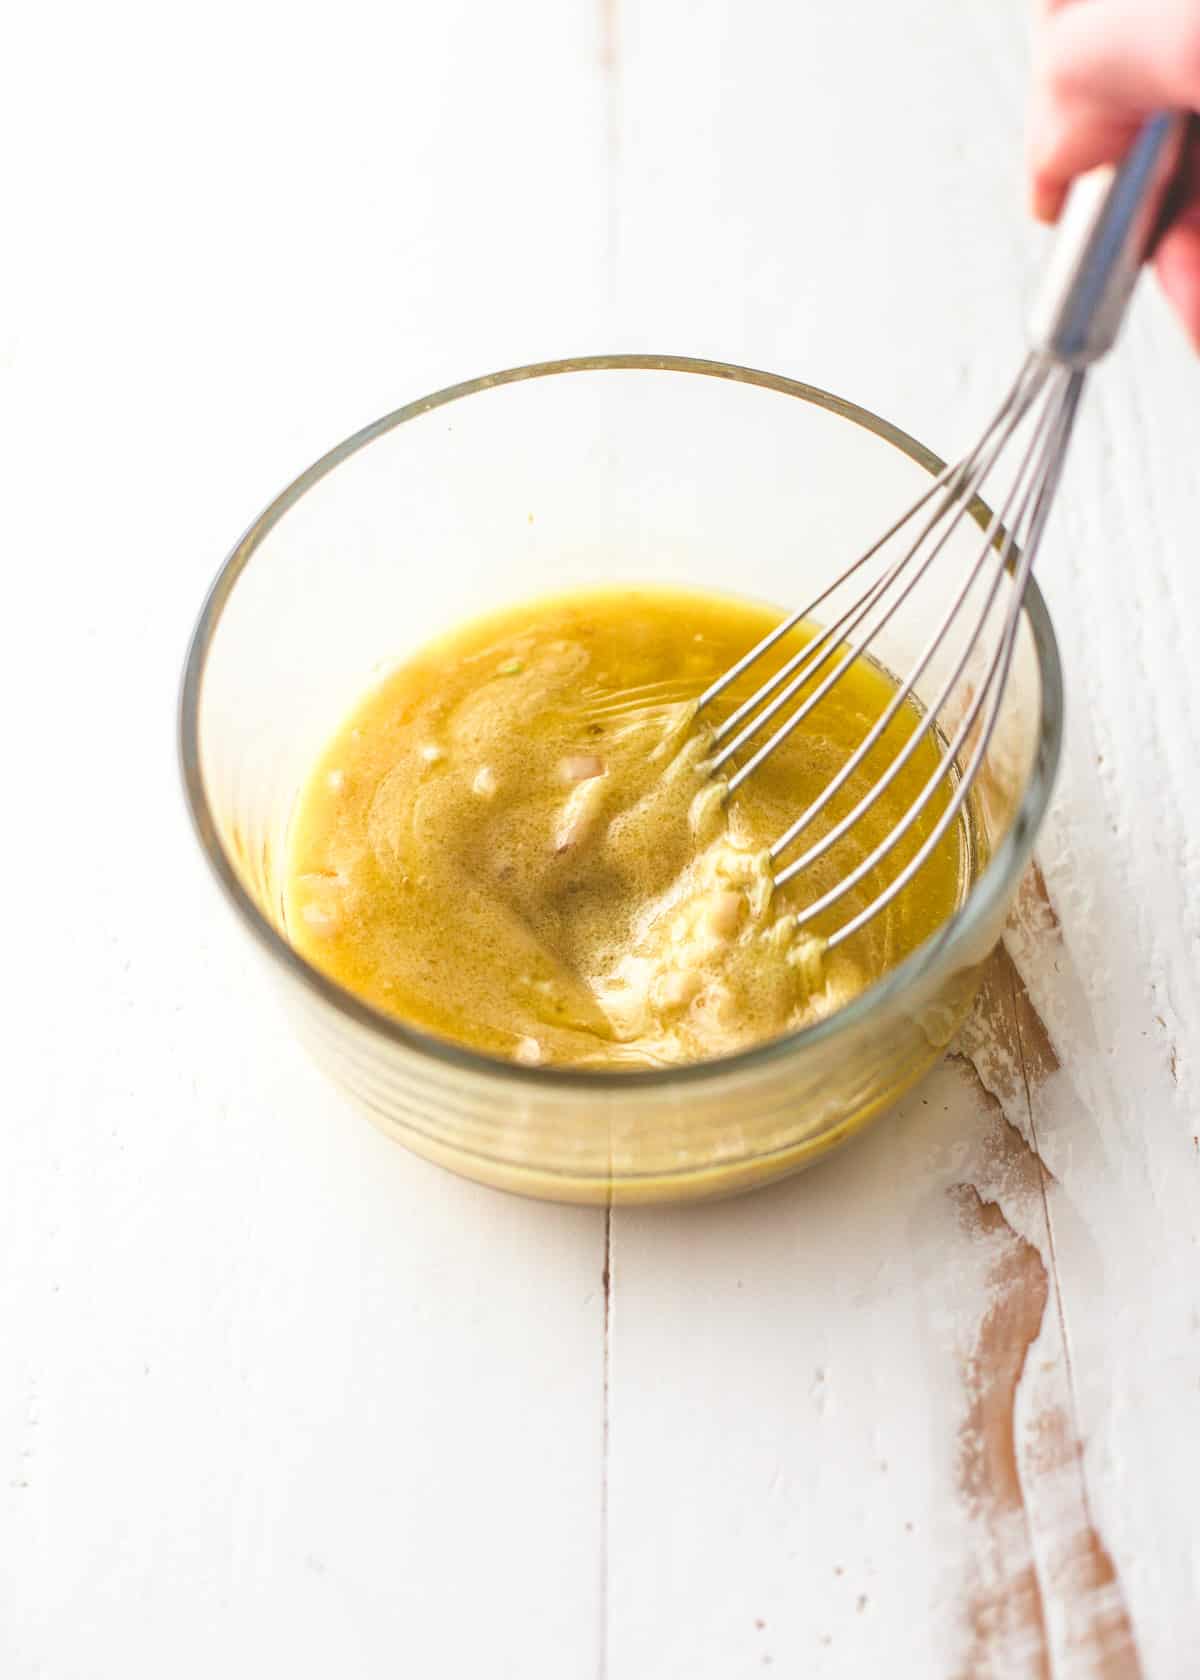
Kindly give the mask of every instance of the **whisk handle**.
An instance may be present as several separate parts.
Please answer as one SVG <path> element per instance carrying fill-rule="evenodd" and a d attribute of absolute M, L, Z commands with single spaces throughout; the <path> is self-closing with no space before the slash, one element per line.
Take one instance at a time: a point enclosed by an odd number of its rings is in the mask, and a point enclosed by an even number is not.
<path fill-rule="evenodd" d="M 1078 368 L 1094 362 L 1113 346 L 1141 267 L 1151 249 L 1186 139 L 1189 120 L 1187 113 L 1168 111 L 1149 117 L 1120 166 L 1094 169 L 1074 184 L 1065 207 L 1051 257 L 1030 318 L 1032 350 L 1060 364 Z"/>

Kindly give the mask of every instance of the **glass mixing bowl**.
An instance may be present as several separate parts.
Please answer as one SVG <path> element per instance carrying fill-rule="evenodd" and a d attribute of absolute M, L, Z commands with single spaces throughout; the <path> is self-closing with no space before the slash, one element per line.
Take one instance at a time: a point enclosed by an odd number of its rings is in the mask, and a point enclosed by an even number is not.
<path fill-rule="evenodd" d="M 275 969 L 304 1041 L 327 1071 L 386 1131 L 421 1155 L 491 1185 L 564 1201 L 628 1203 L 704 1197 L 762 1184 L 803 1166 L 850 1137 L 910 1087 L 944 1050 L 970 1004 L 1027 862 L 1051 791 L 1061 738 L 1061 674 L 1054 634 L 1037 586 L 1028 589 L 1011 676 L 981 779 L 977 813 L 987 860 L 957 914 L 903 964 L 826 1021 L 725 1059 L 673 1070 L 603 1073 L 505 1065 L 377 1013 L 308 964 L 289 944 L 281 893 L 289 821 L 302 783 L 316 756 L 376 672 L 461 620 L 507 602 L 594 583 L 679 581 L 791 606 L 811 597 L 926 487 L 943 463 L 907 435 L 843 399 L 781 377 L 701 360 L 630 355 L 574 359 L 491 374 L 413 402 L 360 431 L 311 466 L 264 511 L 229 555 L 203 607 L 186 662 L 179 735 L 186 795 L 203 851 L 237 914 Z M 917 589 L 877 650 L 884 664 L 899 670 L 945 603 L 952 566 L 944 589 Z M 977 549 L 987 510 L 977 503 L 948 551 L 966 560 Z"/>

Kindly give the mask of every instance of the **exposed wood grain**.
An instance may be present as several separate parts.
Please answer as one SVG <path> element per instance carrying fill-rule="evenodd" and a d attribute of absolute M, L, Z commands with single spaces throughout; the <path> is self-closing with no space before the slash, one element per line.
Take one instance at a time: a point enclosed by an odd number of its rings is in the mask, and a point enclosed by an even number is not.
<path fill-rule="evenodd" d="M 960 1438 L 960 1481 L 983 1542 L 972 1551 L 967 1602 L 971 1641 L 965 1664 L 967 1673 L 983 1677 L 1022 1673 L 1047 1678 L 1051 1672 L 1043 1593 L 1036 1567 L 1019 1469 L 1015 1425 L 1016 1398 L 1030 1352 L 1040 1333 L 1048 1294 L 1047 1271 L 1036 1249 L 1011 1228 L 997 1204 L 984 1202 L 972 1187 L 961 1186 L 955 1197 L 964 1229 L 996 1251 L 988 1270 L 989 1301 L 964 1373 L 969 1407 Z"/>
<path fill-rule="evenodd" d="M 1062 1350 L 1056 1392 L 1043 1380 L 1037 1410 L 1031 1415 L 1026 1489 L 1018 1499 L 1026 1521 L 1040 1521 L 1035 1550 L 1043 1562 L 1043 1594 L 1053 1605 L 1061 1673 L 1117 1678 L 1141 1674 L 1133 1630 L 1112 1559 L 1091 1518 L 1050 1208 L 1054 1181 L 1039 1153 L 1033 1098 L 1062 1064 L 1007 950 L 1001 946 L 990 963 L 977 1009 L 962 1039 L 980 1079 L 1002 1110 L 1010 1136 L 1021 1138 L 1042 1210 L 1042 1257 L 1027 1243 L 999 1263 L 1010 1269 L 996 1280 L 1005 1302 L 1005 1318 L 986 1317 L 968 1383 L 991 1394 L 997 1381 L 1009 1400 L 1008 1425 L 1012 1428 L 1017 1386 L 1007 1389 L 1006 1377 L 1024 1332 L 1032 1329 L 1025 1351 L 1040 1332 L 1048 1304 L 1052 1305 Z M 1022 929 L 1025 955 L 1043 970 L 1063 961 L 1059 925 L 1041 872 L 1035 864 L 1023 884 L 1014 919 Z M 1024 1585 L 1018 1584 L 1013 1605 L 993 1595 L 988 1607 L 1002 1631 L 1006 1614 L 1020 1618 Z M 1010 1507 L 1012 1490 L 1005 1459 L 1000 1459 L 1001 1478 L 991 1493 L 1000 1511 Z M 986 1329 L 995 1337 L 991 1363 L 982 1351 Z"/>

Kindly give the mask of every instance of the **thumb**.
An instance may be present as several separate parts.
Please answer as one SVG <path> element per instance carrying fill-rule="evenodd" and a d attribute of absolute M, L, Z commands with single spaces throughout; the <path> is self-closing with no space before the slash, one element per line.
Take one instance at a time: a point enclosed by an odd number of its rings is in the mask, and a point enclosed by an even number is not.
<path fill-rule="evenodd" d="M 1068 104 L 1105 105 L 1141 116 L 1165 107 L 1200 110 L 1200 9 L 1194 0 L 1098 0 L 1087 0 L 1055 10 L 1042 24 L 1039 42 L 1040 77 L 1052 100 Z"/>

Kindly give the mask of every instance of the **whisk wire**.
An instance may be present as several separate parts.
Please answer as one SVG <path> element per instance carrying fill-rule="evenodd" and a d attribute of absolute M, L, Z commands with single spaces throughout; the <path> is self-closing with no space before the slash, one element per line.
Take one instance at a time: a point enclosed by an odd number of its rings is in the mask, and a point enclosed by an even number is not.
<path fill-rule="evenodd" d="M 704 691 L 697 702 L 698 712 L 708 705 L 802 621 L 807 620 L 832 595 L 874 557 L 944 488 L 947 492 L 937 512 L 920 536 L 918 543 L 936 526 L 945 512 L 960 502 L 960 485 L 974 467 L 996 427 L 1016 411 L 1023 413 L 1032 397 L 1031 384 L 1044 378 L 1043 366 L 1036 357 L 1026 358 L 991 423 L 977 444 L 962 460 L 944 466 L 919 497 L 861 554 L 811 601 L 786 617 Z M 783 682 L 799 664 L 834 635 L 852 611 L 881 586 L 876 583 L 853 603 L 837 624 L 829 627 L 813 642 L 808 643 L 718 726 L 713 738 L 718 743 Z"/>
<path fill-rule="evenodd" d="M 852 576 L 873 558 L 910 518 L 931 500 L 938 490 L 947 483 L 958 468 L 947 464 L 920 497 L 892 526 L 806 606 L 792 613 L 766 635 L 700 695 L 696 708 L 698 712 L 716 698 L 798 624 L 807 619 Z M 759 703 L 760 697 L 773 691 L 803 657 L 809 654 L 815 644 L 808 644 L 719 726 L 714 738 L 719 740 Z"/>
<path fill-rule="evenodd" d="M 1000 637 L 983 679 L 944 754 L 938 768 L 899 824 L 843 881 L 797 915 L 798 926 L 812 920 L 864 877 L 908 830 L 940 781 L 954 771 L 958 756 L 987 698 L 987 710 L 974 748 L 940 817 L 913 857 L 876 898 L 826 939 L 831 950 L 854 934 L 898 895 L 916 874 L 958 816 L 973 785 L 995 729 L 1013 655 L 1024 595 L 1069 441 L 1085 376 L 1081 370 L 1061 370 L 1052 399 L 1053 417 L 1044 442 L 1038 471 L 1024 493 L 1014 529 L 1014 539 L 1024 531 L 1024 542 L 1014 574 L 1012 592 Z M 793 871 L 786 870 L 775 878 L 781 886 Z"/>
<path fill-rule="evenodd" d="M 834 655 L 839 642 L 856 629 L 920 555 L 920 566 L 877 624 L 845 654 L 833 673 L 816 689 L 784 725 L 730 778 L 729 791 L 733 793 L 812 711 L 864 651 L 940 555 L 1035 396 L 1044 374 L 1026 364 L 975 449 L 955 466 L 946 469 L 939 479 L 947 485 L 945 497 L 905 552 L 839 618 L 762 685 L 715 734 L 717 744 L 733 723 L 760 705 L 787 673 L 827 642 L 832 643 L 819 659 L 803 666 L 782 691 L 711 760 L 710 769 L 717 773 Z M 928 493 L 917 500 L 877 543 L 841 576 L 844 581 L 885 545 L 928 502 Z M 931 549 L 923 552 L 923 545 L 950 512 L 952 517 Z M 777 637 L 775 631 L 751 652 L 757 658 Z M 802 616 L 807 617 L 813 609 L 811 605 Z"/>
<path fill-rule="evenodd" d="M 958 659 L 926 713 L 925 729 L 915 727 L 897 756 L 854 809 L 793 864 L 791 873 L 797 873 L 823 855 L 879 798 L 912 756 L 926 730 L 936 729 L 935 721 L 961 677 L 991 615 L 1013 547 L 1013 533 L 1004 529 L 1009 514 L 1035 461 L 1053 412 L 1047 408 L 1028 447 L 1016 477 L 998 511 L 989 520 L 977 559 L 967 571 L 962 585 L 889 704 L 839 772 L 830 781 L 819 796 L 775 842 L 769 853 L 774 861 L 798 838 L 862 763 L 904 705 L 911 704 L 917 681 L 946 639 L 960 611 L 992 555 L 995 559 L 991 582 Z"/>
<path fill-rule="evenodd" d="M 878 634 L 926 575 L 957 528 L 962 512 L 961 508 L 896 596 L 889 602 L 883 615 L 858 642 L 851 644 L 833 671 L 729 780 L 729 792 L 733 792 L 775 751 L 826 696 L 858 658 L 868 651 Z M 931 521 L 914 544 L 885 575 L 862 612 L 858 613 L 847 629 L 855 629 L 895 582 L 907 571 L 921 551 L 920 544 L 935 526 Z M 746 728 L 721 758 L 722 763 L 734 748 L 745 743 L 779 710 L 801 683 L 789 684 L 782 695 Z M 966 498 L 973 498 L 982 482 L 987 465 L 977 469 L 966 485 Z"/>

